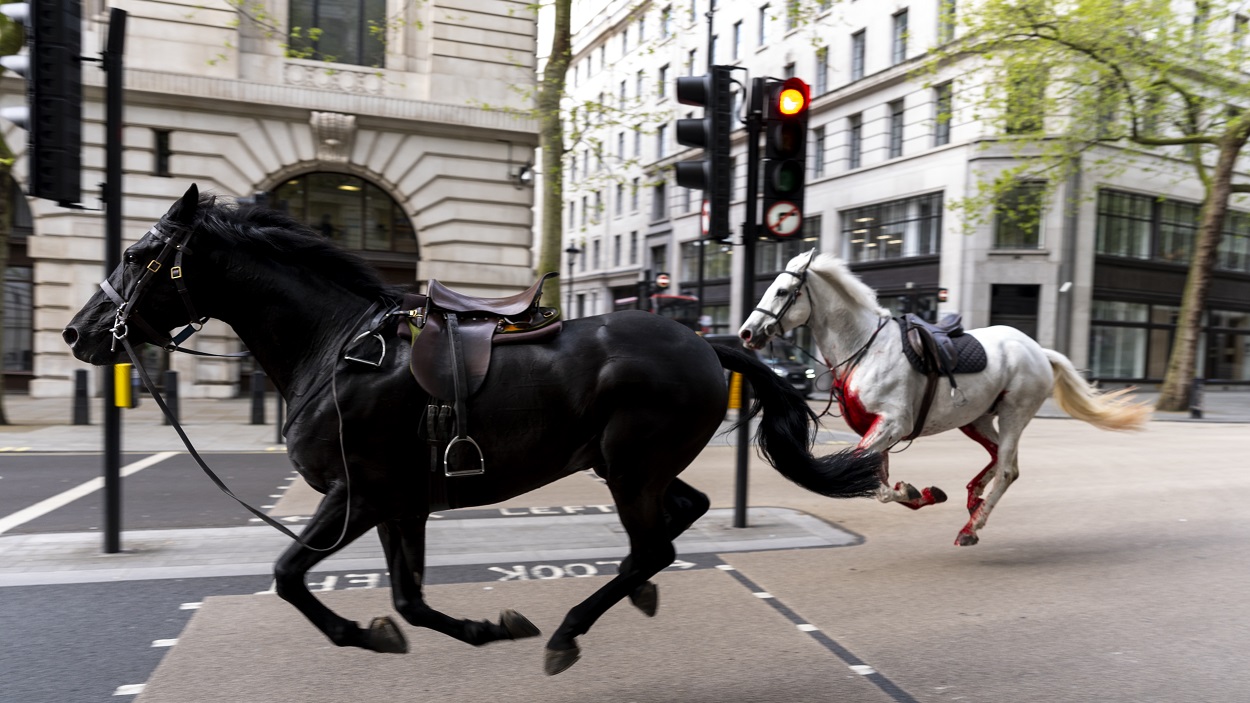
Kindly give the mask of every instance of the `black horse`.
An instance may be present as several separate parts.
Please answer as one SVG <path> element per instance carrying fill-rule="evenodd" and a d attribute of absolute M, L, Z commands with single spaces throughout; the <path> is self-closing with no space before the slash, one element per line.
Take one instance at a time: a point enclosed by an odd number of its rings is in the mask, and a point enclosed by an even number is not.
<path fill-rule="evenodd" d="M 388 324 L 380 329 L 387 350 L 379 367 L 346 362 L 343 350 L 374 310 L 398 309 L 401 292 L 384 284 L 364 262 L 279 212 L 217 204 L 193 185 L 148 234 L 127 250 L 123 261 L 62 333 L 77 359 L 101 366 L 118 361 L 117 341 L 170 344 L 163 331 L 212 317 L 230 324 L 292 408 L 286 435 L 290 459 L 307 482 L 325 496 L 300 538 L 281 555 L 275 566 L 276 590 L 336 644 L 387 652 L 406 652 L 406 640 L 389 616 L 377 617 L 367 629 L 334 613 L 309 593 L 304 575 L 321 560 L 377 525 L 390 569 L 394 607 L 409 623 L 439 631 L 473 645 L 537 635 L 539 630 L 516 611 L 505 611 L 499 622 L 452 619 L 423 601 L 425 523 L 431 511 L 429 454 L 417 435 L 430 398 L 409 373 L 409 342 Z M 755 358 L 740 349 L 714 347 L 680 325 L 653 314 L 633 311 L 568 321 L 549 342 L 497 346 L 485 382 L 468 403 L 469 423 L 490 466 L 483 475 L 451 478 L 457 505 L 485 505 L 513 497 L 579 471 L 593 469 L 608 485 L 631 544 L 617 576 L 569 612 L 547 644 L 546 672 L 559 673 L 578 659 L 577 639 L 611 606 L 628 597 L 647 614 L 654 614 L 657 594 L 649 579 L 675 560 L 674 540 L 710 507 L 705 495 L 675 477 L 697 456 L 717 430 L 728 406 L 724 367 L 742 373 L 756 392 L 752 414 L 762 411 L 759 448 L 780 472 L 804 487 L 832 498 L 868 495 L 879 485 L 879 459 L 850 451 L 821 458 L 811 456 L 812 412 L 800 397 Z"/>

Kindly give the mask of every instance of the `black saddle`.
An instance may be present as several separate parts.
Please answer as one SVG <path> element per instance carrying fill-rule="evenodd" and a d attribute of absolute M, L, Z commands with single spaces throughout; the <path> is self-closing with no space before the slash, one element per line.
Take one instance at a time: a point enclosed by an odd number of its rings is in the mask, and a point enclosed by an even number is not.
<path fill-rule="evenodd" d="M 948 377 L 954 387 L 958 387 L 953 374 L 975 373 L 984 371 L 988 360 L 984 348 L 976 338 L 964 333 L 961 315 L 953 312 L 943 316 L 938 323 L 931 323 L 913 314 L 908 314 L 896 319 L 902 333 L 904 354 L 915 370 L 927 375 L 933 373 Z"/>
<path fill-rule="evenodd" d="M 912 432 L 903 439 L 908 442 L 921 434 L 935 394 L 938 378 L 945 377 L 950 381 L 952 397 L 957 387 L 956 374 L 982 372 L 986 367 L 988 359 L 984 348 L 976 338 L 964 333 L 960 314 L 944 315 L 935 325 L 911 313 L 895 319 L 900 328 L 904 355 L 915 369 L 926 376 L 926 387 Z"/>

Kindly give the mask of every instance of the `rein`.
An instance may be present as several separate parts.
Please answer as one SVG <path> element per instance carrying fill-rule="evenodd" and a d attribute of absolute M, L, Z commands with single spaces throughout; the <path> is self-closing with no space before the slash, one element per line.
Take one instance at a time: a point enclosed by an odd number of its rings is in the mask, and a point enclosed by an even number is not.
<path fill-rule="evenodd" d="M 797 285 L 790 291 L 786 300 L 779 311 L 775 312 L 761 307 L 754 308 L 754 312 L 759 312 L 775 319 L 779 334 L 786 334 L 781 321 L 802 294 L 802 290 L 806 285 L 808 271 L 818 250 L 813 248 L 807 261 L 798 272 L 783 270 L 779 275 L 786 274 L 796 277 L 798 281 Z"/>
<path fill-rule="evenodd" d="M 850 355 L 843 361 L 836 365 L 826 364 L 833 377 L 830 390 L 830 400 L 822 416 L 829 411 L 835 399 L 841 408 L 842 402 L 842 390 L 846 380 L 866 355 L 871 346 L 890 319 L 886 317 L 881 319 L 877 327 L 864 344 L 855 352 Z M 844 367 L 840 374 L 837 369 Z"/>
<path fill-rule="evenodd" d="M 321 380 L 304 399 L 304 404 L 323 389 L 327 382 L 331 385 L 338 420 L 340 449 L 347 489 L 347 508 L 342 531 L 334 544 L 325 548 L 313 547 L 284 525 L 235 495 L 207 464 L 196 450 L 175 416 L 161 397 L 128 338 L 129 326 L 132 322 L 152 339 L 166 339 L 161 346 L 167 352 L 178 351 L 203 356 L 234 358 L 249 356 L 250 352 L 219 354 L 180 349 L 178 345 L 201 328 L 209 317 L 197 315 L 182 273 L 182 258 L 184 253 L 192 253 L 187 244 L 193 229 L 179 227 L 173 236 L 166 234 L 158 221 L 148 232 L 166 243 L 159 254 L 144 267 L 144 271 L 131 289 L 129 299 L 123 298 L 106 279 L 99 286 L 118 307 L 111 333 L 113 337 L 111 350 L 115 351 L 118 341 L 137 370 L 145 388 L 169 421 L 192 457 L 208 477 L 220 490 L 258 518 L 312 551 L 327 552 L 337 549 L 346 538 L 351 515 L 351 483 L 343 435 L 342 413 L 338 403 L 335 367 L 353 337 L 348 337 L 332 360 L 329 378 Z M 159 334 L 135 312 L 137 302 L 157 272 L 161 270 L 172 252 L 174 259 L 170 272 L 191 322 L 175 336 Z M 357 320 L 356 326 L 374 312 L 379 304 L 375 300 Z"/>

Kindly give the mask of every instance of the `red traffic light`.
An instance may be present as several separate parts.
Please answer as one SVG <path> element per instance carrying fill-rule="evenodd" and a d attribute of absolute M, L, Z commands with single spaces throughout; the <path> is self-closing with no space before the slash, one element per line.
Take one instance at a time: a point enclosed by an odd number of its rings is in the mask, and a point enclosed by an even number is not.
<path fill-rule="evenodd" d="M 810 88 L 805 82 L 795 76 L 786 80 L 775 94 L 776 100 L 772 107 L 776 116 L 786 118 L 790 118 L 800 115 L 807 110 L 810 100 Z"/>

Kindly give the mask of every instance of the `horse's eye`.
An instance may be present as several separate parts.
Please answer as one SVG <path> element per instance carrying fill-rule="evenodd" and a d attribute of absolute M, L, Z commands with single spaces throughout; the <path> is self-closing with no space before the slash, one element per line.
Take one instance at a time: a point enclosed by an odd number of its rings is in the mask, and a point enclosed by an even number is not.
<path fill-rule="evenodd" d="M 775 295 L 775 297 L 781 298 L 786 296 L 789 294 L 783 289 L 778 289 Z"/>

